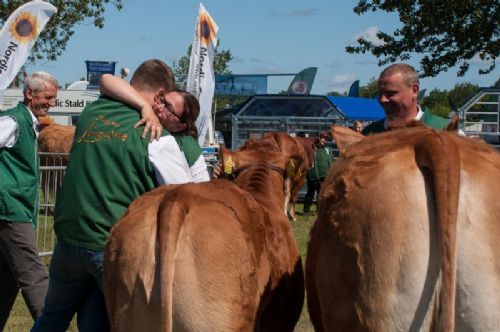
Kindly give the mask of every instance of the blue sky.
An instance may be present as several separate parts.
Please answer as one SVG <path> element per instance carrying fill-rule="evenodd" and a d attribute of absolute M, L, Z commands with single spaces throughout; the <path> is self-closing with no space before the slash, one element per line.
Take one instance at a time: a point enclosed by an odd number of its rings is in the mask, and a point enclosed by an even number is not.
<path fill-rule="evenodd" d="M 312 93 L 324 94 L 330 91 L 346 91 L 354 80 L 360 80 L 361 85 L 367 84 L 371 78 L 377 77 L 381 69 L 372 55 L 353 55 L 345 52 L 345 45 L 352 44 L 359 34 L 373 35 L 379 29 L 385 32 L 391 32 L 400 25 L 397 15 L 380 12 L 357 16 L 352 10 L 358 1 L 332 1 L 260 0 L 248 1 L 209 0 L 202 2 L 219 26 L 220 49 L 230 49 L 235 59 L 229 65 L 234 74 L 273 73 L 293 73 L 310 66 L 319 67 Z M 155 58 L 162 59 L 170 65 L 186 52 L 192 41 L 200 1 L 187 0 L 178 1 L 158 0 L 124 0 L 124 8 L 120 11 L 109 5 L 105 15 L 105 28 L 99 29 L 89 23 L 77 26 L 74 34 L 62 56 L 55 62 L 41 63 L 28 67 L 28 71 L 45 70 L 55 75 L 61 84 L 70 83 L 86 75 L 85 60 L 117 61 L 117 75 L 121 67 L 126 67 L 133 71 L 144 59 Z M 421 89 L 451 89 L 456 83 L 469 82 L 483 86 L 490 86 L 500 77 L 499 67 L 489 75 L 478 75 L 478 62 L 474 62 L 464 77 L 456 77 L 456 67 L 436 77 L 421 80 Z M 271 94 L 287 88 L 292 77 L 270 78 L 268 89 Z M 418 56 L 414 56 L 408 63 L 418 67 Z"/>

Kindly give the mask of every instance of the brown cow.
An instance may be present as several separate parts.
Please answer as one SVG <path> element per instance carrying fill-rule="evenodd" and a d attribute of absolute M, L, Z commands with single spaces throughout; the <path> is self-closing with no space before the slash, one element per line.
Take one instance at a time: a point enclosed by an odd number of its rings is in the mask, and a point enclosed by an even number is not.
<path fill-rule="evenodd" d="M 282 210 L 284 199 L 284 161 L 281 151 L 249 149 L 232 153 L 222 148 L 222 158 L 225 166 L 237 175 L 235 183 L 221 179 L 199 184 L 163 186 L 144 195 L 132 203 L 124 217 L 113 228 L 105 249 L 104 278 L 104 289 L 112 331 L 292 331 L 300 315 L 304 298 L 304 284 L 302 266 L 298 248 L 291 232 L 289 222 Z"/>
<path fill-rule="evenodd" d="M 310 168 L 312 161 L 308 156 L 308 143 L 293 137 L 283 132 L 275 132 L 265 135 L 264 139 L 274 139 L 285 156 L 286 166 L 285 199 L 284 208 L 285 214 L 289 215 L 292 220 L 296 221 L 295 208 L 295 204 L 297 200 L 299 191 L 303 187 L 308 169 Z"/>
<path fill-rule="evenodd" d="M 293 181 L 291 189 L 291 194 L 289 208 L 290 214 L 295 221 L 295 205 L 297 201 L 300 190 L 304 187 L 306 179 L 307 172 L 312 166 L 314 157 L 315 141 L 316 138 L 312 137 L 300 137 L 298 136 L 293 138 L 304 148 L 305 154 L 307 157 L 307 163 L 304 163 L 303 171 L 301 169 L 302 174 Z"/>
<path fill-rule="evenodd" d="M 306 269 L 307 300 L 311 319 L 317 331 L 498 331 L 500 327 L 500 231 L 498 198 L 500 194 L 500 155 L 485 143 L 453 134 L 422 127 L 416 127 L 375 135 L 365 138 L 345 128 L 334 128 L 333 133 L 343 157 L 333 165 L 322 187 L 318 218 L 311 232 Z"/>
<path fill-rule="evenodd" d="M 75 126 L 70 126 L 55 124 L 50 124 L 50 125 L 43 127 L 40 132 L 38 140 L 38 152 L 59 153 L 64 153 L 69 154 L 73 141 L 75 130 Z"/>
<path fill-rule="evenodd" d="M 75 126 L 70 126 L 55 124 L 52 118 L 48 117 L 39 118 L 41 130 L 38 139 L 38 152 L 49 153 L 50 155 L 40 154 L 40 166 L 66 166 L 68 161 L 68 157 L 73 141 L 75 130 Z M 41 181 L 42 193 L 46 206 L 49 200 L 55 200 L 55 194 L 60 186 L 62 185 L 63 173 L 61 170 L 46 170 L 42 172 Z M 62 154 L 60 157 L 56 154 Z"/>

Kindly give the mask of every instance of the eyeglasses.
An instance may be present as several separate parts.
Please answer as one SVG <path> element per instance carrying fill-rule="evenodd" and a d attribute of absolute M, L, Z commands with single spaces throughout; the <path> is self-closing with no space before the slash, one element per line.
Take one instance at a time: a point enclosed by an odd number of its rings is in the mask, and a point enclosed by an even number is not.
<path fill-rule="evenodd" d="M 175 110 L 172 104 L 166 100 L 165 95 L 161 95 L 159 98 L 159 102 L 163 104 L 165 108 L 163 112 L 167 112 L 171 114 L 175 117 L 180 121 L 181 121 L 181 116 L 179 116 L 176 112 L 175 114 Z"/>
<path fill-rule="evenodd" d="M 180 116 L 176 113 L 175 113 L 173 105 L 167 101 L 164 103 L 165 107 L 165 111 L 167 111 L 175 117 L 180 121 L 181 121 L 181 116 Z"/>

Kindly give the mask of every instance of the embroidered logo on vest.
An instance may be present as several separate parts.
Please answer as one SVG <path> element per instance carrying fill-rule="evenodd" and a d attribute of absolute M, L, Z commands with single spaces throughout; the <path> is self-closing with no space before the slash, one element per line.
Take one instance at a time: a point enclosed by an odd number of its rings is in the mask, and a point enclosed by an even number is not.
<path fill-rule="evenodd" d="M 90 143 L 100 142 L 98 141 L 105 140 L 118 139 L 122 141 L 126 141 L 128 139 L 128 135 L 125 133 L 115 132 L 115 128 L 119 128 L 120 126 L 117 122 L 106 119 L 103 115 L 99 115 L 94 122 L 91 123 L 81 136 L 77 139 L 77 143 L 83 143 L 81 142 Z M 95 127 L 100 123 L 105 125 L 104 126 L 110 129 L 105 131 L 94 131 Z"/>

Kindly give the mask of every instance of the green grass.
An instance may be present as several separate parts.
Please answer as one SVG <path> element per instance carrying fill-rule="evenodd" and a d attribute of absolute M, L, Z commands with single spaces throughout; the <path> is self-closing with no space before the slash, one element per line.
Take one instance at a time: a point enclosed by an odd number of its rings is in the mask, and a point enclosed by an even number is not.
<path fill-rule="evenodd" d="M 5 328 L 5 332 L 25 332 L 30 330 L 33 324 L 32 319 L 21 295 L 19 294 Z M 294 234 L 301 253 L 302 261 L 305 267 L 307 245 L 309 238 L 309 232 L 314 222 L 316 215 L 306 216 L 298 215 L 297 221 L 291 223 Z M 299 321 L 295 329 L 296 332 L 307 332 L 314 331 L 308 315 L 306 301 Z M 75 318 L 67 331 L 77 331 Z M 39 235 L 39 241 L 44 241 L 48 235 Z M 45 263 L 48 265 L 50 261 L 50 256 L 44 258 Z M 52 224 L 52 218 L 48 217 L 47 227 Z M 297 211 L 302 211 L 302 204 L 297 204 Z M 38 234 L 49 234 L 49 232 L 42 232 Z M 41 219 L 40 217 L 39 222 L 40 226 L 42 226 Z"/>
<path fill-rule="evenodd" d="M 302 259 L 303 266 L 305 267 L 306 256 L 310 230 L 315 220 L 316 216 L 315 214 L 308 216 L 297 215 L 297 221 L 291 223 L 292 229 L 299 247 Z M 304 302 L 304 306 L 302 311 L 301 316 L 295 328 L 295 332 L 305 332 L 314 331 L 307 309 L 307 302 L 305 298 Z M 297 211 L 302 211 L 302 205 L 297 203 Z"/>

